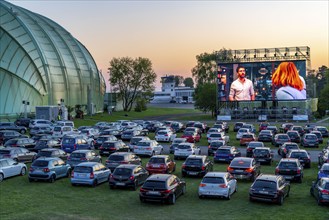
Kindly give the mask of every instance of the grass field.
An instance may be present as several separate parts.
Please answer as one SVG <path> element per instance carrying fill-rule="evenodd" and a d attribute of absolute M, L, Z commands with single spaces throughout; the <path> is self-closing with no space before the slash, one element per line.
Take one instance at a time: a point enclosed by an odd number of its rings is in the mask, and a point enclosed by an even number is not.
<path fill-rule="evenodd" d="M 29 183 L 27 176 L 22 176 L 5 179 L 0 185 L 0 219 L 119 219 L 223 219 L 313 219 L 322 220 L 329 219 L 329 206 L 318 206 L 314 198 L 310 196 L 309 190 L 312 182 L 315 180 L 318 169 L 314 162 L 312 168 L 304 170 L 304 179 L 302 184 L 292 183 L 290 197 L 285 200 L 283 206 L 274 204 L 257 202 L 251 203 L 248 198 L 248 192 L 251 182 L 238 180 L 238 190 L 229 201 L 221 199 L 206 199 L 200 200 L 197 195 L 197 191 L 201 178 L 184 178 L 187 183 L 187 194 L 178 198 L 177 203 L 173 205 L 154 203 L 141 203 L 138 196 L 139 192 L 128 189 L 119 189 L 111 190 L 106 182 L 94 188 L 86 186 L 72 187 L 68 178 L 58 179 L 55 183 L 37 182 Z M 121 112 L 116 112 L 112 116 L 104 115 L 98 115 L 75 121 L 76 126 L 94 124 L 98 121 L 112 121 L 128 117 Z M 262 165 L 261 172 L 270 174 L 274 173 L 276 162 L 271 166 Z M 214 171 L 226 171 L 228 164 L 214 164 Z M 183 161 L 179 160 L 177 164 L 176 175 L 181 177 L 180 168 Z M 129 119 L 143 118 L 139 114 L 129 113 Z M 230 133 L 232 144 L 238 146 L 233 132 Z M 166 111 L 154 110 L 152 114 L 165 113 Z M 144 166 L 149 158 L 143 158 Z M 185 113 L 178 110 L 174 114 Z M 205 140 L 199 144 L 205 144 Z M 194 118 L 189 120 L 198 120 Z"/>

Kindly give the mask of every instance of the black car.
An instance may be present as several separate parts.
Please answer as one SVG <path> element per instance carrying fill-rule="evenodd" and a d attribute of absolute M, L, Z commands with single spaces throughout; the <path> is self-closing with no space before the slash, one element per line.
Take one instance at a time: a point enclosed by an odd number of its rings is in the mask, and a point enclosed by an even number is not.
<path fill-rule="evenodd" d="M 29 123 L 30 123 L 32 119 L 28 118 L 18 118 L 14 123 L 18 126 L 23 126 L 27 128 L 29 127 Z"/>
<path fill-rule="evenodd" d="M 7 147 L 21 147 L 25 148 L 29 150 L 33 149 L 35 147 L 36 143 L 32 138 L 14 138 L 5 142 L 4 146 Z"/>
<path fill-rule="evenodd" d="M 234 124 L 233 131 L 236 132 L 245 124 L 247 123 L 244 122 L 237 122 Z"/>
<path fill-rule="evenodd" d="M 107 141 L 103 142 L 103 143 L 99 148 L 99 152 L 101 156 L 108 155 L 109 155 L 116 152 L 127 152 L 129 151 L 129 147 L 121 140 L 116 140 L 118 141 Z"/>
<path fill-rule="evenodd" d="M 18 126 L 13 122 L 0 122 L 0 130 L 13 130 L 18 132 L 22 134 L 25 134 L 27 132 L 27 128 L 23 126 Z"/>
<path fill-rule="evenodd" d="M 282 133 L 286 133 L 295 125 L 291 123 L 285 123 L 281 125 L 280 132 Z"/>
<path fill-rule="evenodd" d="M 309 154 L 306 150 L 290 150 L 288 154 L 287 153 L 287 158 L 295 158 L 299 160 L 302 165 L 306 168 L 311 168 L 311 158 Z"/>
<path fill-rule="evenodd" d="M 22 137 L 23 139 L 23 137 L 28 138 L 28 136 L 20 134 L 19 132 L 10 130 L 0 130 L 0 144 L 3 144 L 7 141 L 11 139 L 16 138 Z"/>
<path fill-rule="evenodd" d="M 43 149 L 50 148 L 58 148 L 58 150 L 61 146 L 61 145 L 60 141 L 53 139 L 41 139 L 37 141 L 34 148 L 30 150 L 36 152 L 37 152 Z"/>
<path fill-rule="evenodd" d="M 94 145 L 95 149 L 99 149 L 99 148 L 104 142 L 109 141 L 115 141 L 118 139 L 113 135 L 102 135 L 98 137 L 95 141 Z"/>
<path fill-rule="evenodd" d="M 276 134 L 273 139 L 272 141 L 272 145 L 275 145 L 273 146 L 278 147 L 283 144 L 287 142 L 290 142 L 290 139 L 288 135 L 286 134 Z"/>
<path fill-rule="evenodd" d="M 317 124 L 306 124 L 304 128 L 305 133 L 311 133 L 311 131 L 313 131 L 315 129 L 316 125 Z"/>
<path fill-rule="evenodd" d="M 301 137 L 306 133 L 303 127 L 301 126 L 294 126 L 289 130 L 297 131 L 300 135 Z"/>
<path fill-rule="evenodd" d="M 319 153 L 318 158 L 318 164 L 320 168 L 324 163 L 329 163 L 329 149 L 327 148 L 324 149 Z"/>
<path fill-rule="evenodd" d="M 287 131 L 286 133 L 289 137 L 291 142 L 299 143 L 301 142 L 301 138 L 298 132 L 299 131 Z"/>
<path fill-rule="evenodd" d="M 319 206 L 325 203 L 329 204 L 329 178 L 320 178 L 322 179 L 317 179 L 317 181 L 313 181 L 312 184 L 310 191 L 311 195 L 315 197 Z"/>
<path fill-rule="evenodd" d="M 317 136 L 319 144 L 322 144 L 323 142 L 323 137 L 321 132 L 319 131 L 312 131 L 309 133 L 314 134 Z"/>
<path fill-rule="evenodd" d="M 127 152 L 118 152 L 111 154 L 106 160 L 106 167 L 110 169 L 113 172 L 115 168 L 121 164 L 132 164 L 141 165 L 142 163 L 142 162 L 141 158 L 133 153 Z"/>
<path fill-rule="evenodd" d="M 185 161 L 182 165 L 182 176 L 185 177 L 186 175 L 195 176 L 203 176 L 208 172 L 213 170 L 213 163 L 214 162 L 210 161 L 208 157 L 203 155 L 191 155 L 187 157 Z"/>
<path fill-rule="evenodd" d="M 302 183 L 303 175 L 303 167 L 299 160 L 294 158 L 282 158 L 277 166 L 275 170 L 275 174 L 283 176 L 286 180 L 294 180 L 300 182 L 298 183 Z"/>
<path fill-rule="evenodd" d="M 271 165 L 271 164 L 273 160 L 273 154 L 269 147 L 258 147 L 253 150 L 253 157 L 255 158 L 256 162 L 263 163 Z"/>
<path fill-rule="evenodd" d="M 265 201 L 278 203 L 279 205 L 283 205 L 284 198 L 289 197 L 290 189 L 290 183 L 285 181 L 285 179 L 281 176 L 272 175 L 266 174 L 261 174 L 254 182 L 251 186 L 249 192 L 249 200 L 252 201 L 258 200 L 259 201 Z"/>
<path fill-rule="evenodd" d="M 269 126 L 271 125 L 267 126 L 266 130 L 271 130 L 274 136 L 275 135 L 278 133 L 278 130 L 277 126 Z"/>
<path fill-rule="evenodd" d="M 236 178 L 239 179 L 249 179 L 253 181 L 257 178 L 256 177 L 260 174 L 260 164 L 258 164 L 254 158 L 241 157 L 237 157 L 232 160 L 228 168 L 227 167 L 227 172 L 228 172 Z"/>
<path fill-rule="evenodd" d="M 323 137 L 329 137 L 329 132 L 327 128 L 328 127 L 320 126 L 316 126 L 315 129 L 316 131 L 320 131 Z"/>
<path fill-rule="evenodd" d="M 211 142 L 208 147 L 208 155 L 214 155 L 218 148 L 226 145 L 224 140 L 215 140 Z"/>
<path fill-rule="evenodd" d="M 60 158 L 64 161 L 66 161 L 69 155 L 70 154 L 68 154 L 64 151 L 60 149 L 50 148 L 46 148 L 48 149 L 43 149 L 39 151 L 36 157 L 36 158 L 43 157 L 56 157 Z"/>
<path fill-rule="evenodd" d="M 148 177 L 149 173 L 148 172 L 145 168 L 140 165 L 128 164 L 127 165 L 123 164 L 115 168 L 114 173 L 110 174 L 109 181 L 109 185 L 111 189 L 115 188 L 116 187 L 130 187 L 134 190 L 136 190 L 139 185 L 143 184 Z"/>
<path fill-rule="evenodd" d="M 285 158 L 287 154 L 288 154 L 290 150 L 294 150 L 292 149 L 298 150 L 300 149 L 297 143 L 289 142 L 284 143 L 281 147 L 280 145 L 280 148 L 278 150 L 278 154 L 281 155 L 282 158 Z"/>
<path fill-rule="evenodd" d="M 270 130 L 263 130 L 259 133 L 258 140 L 258 141 L 263 142 L 271 142 L 273 138 L 273 132 Z"/>
<path fill-rule="evenodd" d="M 167 202 L 171 204 L 175 204 L 177 199 L 180 195 L 184 195 L 186 192 L 186 185 L 185 181 L 180 180 L 177 176 L 170 174 L 154 174 L 156 175 L 151 175 L 146 181 L 140 189 L 140 192 L 139 197 L 141 202 L 150 201 L 158 201 Z"/>
<path fill-rule="evenodd" d="M 246 150 L 246 157 L 253 157 L 253 150 L 256 148 L 261 147 L 265 147 L 263 142 L 256 141 L 252 141 L 248 143 Z"/>

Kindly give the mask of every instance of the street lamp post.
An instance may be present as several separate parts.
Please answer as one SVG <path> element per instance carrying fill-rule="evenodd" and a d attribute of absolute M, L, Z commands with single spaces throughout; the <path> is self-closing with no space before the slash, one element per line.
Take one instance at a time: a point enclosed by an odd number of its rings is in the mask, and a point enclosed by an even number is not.
<path fill-rule="evenodd" d="M 23 99 L 22 104 L 24 104 L 24 118 L 27 118 L 27 105 L 31 104 L 30 103 L 29 101 L 25 100 L 24 101 Z"/>

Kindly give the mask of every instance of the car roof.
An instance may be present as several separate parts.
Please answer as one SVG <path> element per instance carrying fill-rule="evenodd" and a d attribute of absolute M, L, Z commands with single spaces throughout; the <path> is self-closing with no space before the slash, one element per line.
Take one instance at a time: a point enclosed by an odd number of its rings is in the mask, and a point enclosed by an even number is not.
<path fill-rule="evenodd" d="M 141 166 L 140 165 L 134 164 L 122 164 L 120 165 L 116 168 L 120 168 L 135 169 L 137 167 Z"/>
<path fill-rule="evenodd" d="M 113 153 L 109 156 L 114 155 L 132 155 L 135 153 L 127 152 L 116 152 L 114 153 Z"/>
<path fill-rule="evenodd" d="M 282 162 L 297 162 L 300 161 L 296 158 L 283 158 L 279 161 Z"/>
<path fill-rule="evenodd" d="M 275 181 L 281 176 L 269 174 L 260 174 L 257 178 L 257 180 L 266 180 L 271 181 Z"/>
<path fill-rule="evenodd" d="M 169 174 L 154 174 L 150 176 L 149 176 L 147 180 L 148 182 L 148 180 L 155 181 L 159 180 L 160 181 L 166 181 L 173 176 L 175 175 Z"/>
<path fill-rule="evenodd" d="M 272 150 L 268 147 L 256 147 L 255 150 L 257 149 L 260 150 L 270 150 L 268 151 Z"/>
<path fill-rule="evenodd" d="M 83 153 L 92 152 L 92 150 L 76 150 L 71 153 Z"/>
<path fill-rule="evenodd" d="M 209 172 L 203 177 L 224 177 L 229 173 L 226 172 Z"/>
<path fill-rule="evenodd" d="M 294 149 L 290 150 L 290 153 L 295 152 L 303 152 L 307 153 L 307 151 L 303 149 Z"/>
<path fill-rule="evenodd" d="M 204 159 L 208 156 L 202 155 L 190 155 L 186 158 L 189 159 Z"/>
<path fill-rule="evenodd" d="M 39 160 L 40 161 L 41 160 L 48 161 L 57 160 L 61 158 L 55 157 L 40 157 L 37 159 L 35 160 Z"/>
<path fill-rule="evenodd" d="M 62 149 L 52 148 L 45 148 L 40 150 L 41 151 L 53 151 L 60 150 Z"/>

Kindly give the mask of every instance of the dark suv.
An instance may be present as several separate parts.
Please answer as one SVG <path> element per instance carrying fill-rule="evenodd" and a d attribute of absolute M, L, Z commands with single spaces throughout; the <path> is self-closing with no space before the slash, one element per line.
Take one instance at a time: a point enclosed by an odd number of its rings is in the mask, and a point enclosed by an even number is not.
<path fill-rule="evenodd" d="M 245 124 L 247 123 L 244 122 L 236 122 L 234 125 L 233 131 L 236 132 Z"/>
<path fill-rule="evenodd" d="M 99 149 L 99 148 L 104 142 L 109 141 L 115 141 L 118 139 L 113 135 L 101 135 L 103 136 L 99 136 L 96 140 L 94 145 L 95 149 Z"/>
<path fill-rule="evenodd" d="M 184 163 L 182 165 L 182 176 L 185 177 L 186 175 L 197 176 L 204 176 L 208 171 L 212 171 L 213 169 L 213 162 L 211 162 L 207 156 L 195 155 L 192 155 L 188 156 Z"/>
<path fill-rule="evenodd" d="M 297 143 L 289 142 L 285 143 L 278 149 L 278 154 L 282 156 L 282 158 L 285 158 L 286 156 L 289 152 L 291 150 L 296 149 L 294 150 L 299 150 L 299 147 Z"/>
<path fill-rule="evenodd" d="M 279 163 L 275 170 L 275 174 L 277 175 L 281 175 L 287 180 L 295 180 L 299 182 L 300 183 L 302 183 L 303 175 L 303 167 L 299 161 L 298 159 L 292 158 L 282 158 Z"/>
<path fill-rule="evenodd" d="M 23 126 L 27 128 L 29 127 L 29 123 L 30 123 L 32 119 L 28 118 L 18 118 L 14 123 L 18 126 Z"/>
<path fill-rule="evenodd" d="M 228 168 L 227 169 L 228 172 L 236 178 L 243 179 L 249 179 L 253 181 L 257 178 L 256 177 L 260 174 L 260 166 L 256 161 L 254 158 L 241 157 L 237 157 L 232 160 Z"/>
<path fill-rule="evenodd" d="M 87 142 L 87 141 L 85 138 L 73 136 L 64 136 L 62 140 L 61 147 L 61 149 L 68 153 L 70 153 L 76 150 L 89 149 L 89 150 L 94 149 L 94 148 L 93 144 Z"/>
<path fill-rule="evenodd" d="M 4 144 L 7 141 L 14 138 L 23 137 L 28 137 L 28 136 L 20 134 L 19 132 L 10 130 L 0 130 L 0 144 Z"/>
<path fill-rule="evenodd" d="M 118 152 L 111 154 L 106 160 L 106 167 L 110 169 L 113 172 L 115 168 L 121 164 L 134 164 L 141 165 L 142 163 L 141 158 L 133 153 L 127 152 Z"/>
<path fill-rule="evenodd" d="M 284 198 L 289 196 L 290 188 L 290 183 L 285 181 L 285 180 L 282 176 L 278 176 L 266 174 L 261 174 L 254 182 L 251 186 L 249 192 L 249 200 L 252 201 L 256 200 L 263 201 L 275 202 L 282 206 L 284 199 Z"/>
<path fill-rule="evenodd" d="M 226 145 L 224 140 L 215 140 L 211 142 L 208 147 L 208 155 L 214 155 L 218 148 Z"/>
<path fill-rule="evenodd" d="M 298 132 L 299 131 L 287 131 L 286 133 L 290 138 L 291 142 L 299 143 L 301 142 L 301 138 Z"/>
<path fill-rule="evenodd" d="M 116 152 L 127 152 L 129 151 L 129 147 L 121 140 L 116 140 L 118 141 L 107 141 L 102 144 L 99 148 L 99 152 L 101 156 L 108 155 L 109 155 Z"/>
<path fill-rule="evenodd" d="M 299 159 L 300 163 L 306 168 L 311 168 L 311 158 L 309 154 L 306 150 L 290 150 L 287 156 L 287 158 L 294 158 Z"/>
<path fill-rule="evenodd" d="M 270 149 L 271 148 L 265 147 L 258 147 L 253 150 L 253 157 L 255 158 L 256 162 L 263 163 L 265 163 L 271 165 L 273 158 L 273 154 Z"/>
<path fill-rule="evenodd" d="M 73 152 L 72 152 L 68 158 L 66 162 L 72 166 L 70 167 L 74 167 L 79 164 L 83 162 L 96 162 L 101 163 L 102 161 L 101 157 L 94 151 L 92 150 L 77 150 Z"/>
<path fill-rule="evenodd" d="M 151 175 L 146 181 L 140 189 L 140 192 L 139 197 L 141 202 L 144 202 L 148 200 L 157 201 L 165 201 L 171 204 L 175 204 L 177 199 L 180 195 L 184 195 L 186 192 L 186 185 L 185 181 L 180 180 L 177 176 L 170 174 L 154 174 L 156 175 Z"/>
<path fill-rule="evenodd" d="M 276 134 L 273 139 L 272 141 L 272 145 L 275 145 L 273 146 L 278 147 L 283 144 L 287 142 L 290 142 L 290 137 L 286 134 Z"/>
<path fill-rule="evenodd" d="M 252 157 L 253 155 L 253 150 L 256 148 L 261 147 L 265 147 L 263 142 L 255 141 L 251 141 L 253 142 L 249 142 L 248 146 L 247 144 L 246 153 L 246 157 Z"/>

